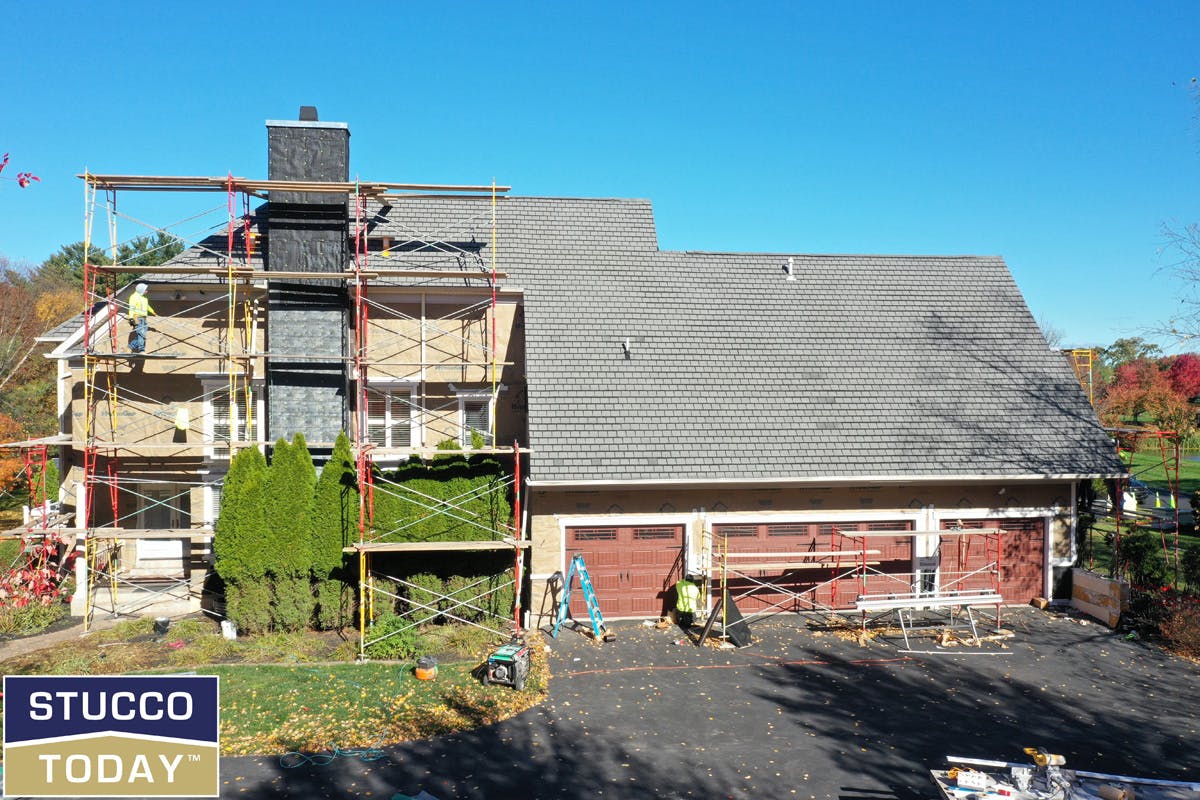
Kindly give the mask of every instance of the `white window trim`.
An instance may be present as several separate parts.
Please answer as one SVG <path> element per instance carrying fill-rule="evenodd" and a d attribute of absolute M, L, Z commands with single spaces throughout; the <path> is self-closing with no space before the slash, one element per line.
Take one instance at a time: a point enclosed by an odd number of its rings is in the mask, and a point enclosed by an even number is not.
<path fill-rule="evenodd" d="M 463 450 L 470 449 L 471 443 L 470 430 L 466 423 L 466 403 L 470 401 L 485 401 L 487 405 L 487 410 L 490 427 L 495 428 L 495 415 L 496 411 L 495 398 L 490 391 L 485 390 L 467 391 L 458 390 L 457 394 L 458 404 L 458 415 L 457 419 L 459 430 L 458 441 Z M 496 431 L 492 430 L 492 440 L 490 447 L 495 447 Z M 483 432 L 486 438 L 488 432 Z"/>
<path fill-rule="evenodd" d="M 226 463 L 230 460 L 231 444 L 224 448 L 225 452 L 219 455 L 215 436 L 215 421 L 212 397 L 214 393 L 228 390 L 229 385 L 228 378 L 219 380 L 215 378 L 201 380 L 203 395 L 202 414 L 203 418 L 204 456 L 207 461 Z M 244 436 L 249 432 L 240 429 L 244 426 L 244 386 L 239 382 L 234 397 L 230 398 L 230 423 L 231 434 L 239 432 Z M 258 385 L 252 384 L 256 400 L 261 397 Z M 231 436 L 232 441 L 240 441 L 242 437 Z M 256 413 L 261 412 L 261 407 L 256 401 Z"/>
<path fill-rule="evenodd" d="M 373 392 L 385 393 L 385 428 L 387 443 L 382 447 L 394 447 L 391 442 L 391 425 L 386 422 L 391 413 L 391 394 L 395 391 L 407 392 L 408 397 L 405 402 L 409 411 L 409 448 L 419 448 L 424 441 L 424 432 L 417 406 L 419 381 L 411 379 L 377 378 L 369 377 L 367 383 L 368 393 Z M 371 416 L 368 397 L 368 408 L 366 409 L 365 420 L 369 430 Z M 385 459 L 394 458 L 388 455 Z"/>

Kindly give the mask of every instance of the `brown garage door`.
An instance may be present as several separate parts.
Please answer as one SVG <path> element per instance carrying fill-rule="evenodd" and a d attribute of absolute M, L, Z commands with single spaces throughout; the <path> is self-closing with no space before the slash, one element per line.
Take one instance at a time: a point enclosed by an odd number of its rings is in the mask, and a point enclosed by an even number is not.
<path fill-rule="evenodd" d="M 985 518 L 981 519 L 943 520 L 942 529 L 950 529 L 959 526 L 970 529 L 1000 529 L 1004 531 L 1000 538 L 1000 591 L 1006 602 L 1023 603 L 1044 593 L 1045 524 L 1043 518 Z M 944 575 L 969 572 L 982 569 L 995 558 L 994 543 L 990 549 L 985 535 L 942 537 L 940 567 Z M 991 574 L 979 573 L 962 582 L 962 588 L 995 588 Z"/>
<path fill-rule="evenodd" d="M 566 532 L 567 566 L 576 553 L 581 553 L 594 586 L 600 609 L 606 618 L 659 616 L 666 611 L 672 587 L 679 578 L 682 561 L 683 527 L 679 525 L 656 526 L 568 528 Z M 571 600 L 571 612 L 576 620 L 587 620 L 586 606 L 576 584 Z"/>
<path fill-rule="evenodd" d="M 863 546 L 863 540 L 837 535 L 838 531 L 844 532 L 875 531 L 879 532 L 912 530 L 912 521 L 899 520 L 856 523 L 831 522 L 713 525 L 716 547 L 726 546 L 731 554 L 771 554 L 765 557 L 730 558 L 730 565 L 788 561 L 787 554 L 857 550 Z M 832 560 L 830 566 L 787 569 L 740 569 L 741 575 L 726 575 L 729 589 L 743 614 L 771 610 L 798 611 L 813 608 L 809 603 L 760 585 L 766 582 L 792 593 L 805 593 L 817 603 L 838 608 L 851 608 L 858 594 L 865 589 L 857 577 L 834 579 L 855 567 L 857 560 L 855 556 L 846 556 Z M 868 557 L 872 571 L 890 575 L 911 572 L 913 540 L 908 536 L 866 538 L 866 548 L 881 551 Z M 867 580 L 866 592 L 882 591 L 896 582 L 874 573 Z"/>

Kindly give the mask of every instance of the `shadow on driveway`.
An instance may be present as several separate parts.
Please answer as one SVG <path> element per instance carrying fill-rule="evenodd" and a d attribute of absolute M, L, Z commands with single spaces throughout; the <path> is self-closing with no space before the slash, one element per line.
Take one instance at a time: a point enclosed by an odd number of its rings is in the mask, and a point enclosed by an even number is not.
<path fill-rule="evenodd" d="M 1066 756 L 1069 767 L 1194 781 L 1200 769 L 1196 710 L 1200 705 L 1200 667 L 1139 642 L 1126 641 L 1097 625 L 1023 608 L 1005 620 L 1018 634 L 1006 644 L 948 650 L 946 655 L 904 655 L 882 642 L 861 646 L 848 638 L 806 630 L 802 618 L 782 617 L 755 625 L 756 643 L 735 652 L 675 644 L 679 631 L 616 623 L 617 641 L 599 646 L 566 630 L 551 645 L 552 688 L 544 705 L 500 724 L 468 733 L 386 748 L 386 758 L 370 763 L 342 757 L 327 765 L 282 769 L 278 759 L 228 758 L 222 760 L 223 797 L 390 797 L 424 790 L 438 798 L 784 798 L 856 800 L 927 800 L 937 795 L 926 770 L 941 765 L 948 754 L 1020 761 L 1024 746 L 1040 745 Z"/>

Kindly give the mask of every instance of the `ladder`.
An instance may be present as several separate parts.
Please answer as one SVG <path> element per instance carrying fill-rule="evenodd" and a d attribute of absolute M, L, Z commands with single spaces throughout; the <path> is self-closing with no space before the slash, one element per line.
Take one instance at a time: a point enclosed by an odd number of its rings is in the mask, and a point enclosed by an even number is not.
<path fill-rule="evenodd" d="M 590 620 L 593 633 L 597 641 L 611 641 L 616 637 L 607 631 L 591 580 L 582 555 L 577 553 L 573 558 L 563 585 L 563 593 L 552 631 L 552 638 L 556 638 L 561 625 L 569 615 L 569 603 L 573 577 L 578 574 Z"/>

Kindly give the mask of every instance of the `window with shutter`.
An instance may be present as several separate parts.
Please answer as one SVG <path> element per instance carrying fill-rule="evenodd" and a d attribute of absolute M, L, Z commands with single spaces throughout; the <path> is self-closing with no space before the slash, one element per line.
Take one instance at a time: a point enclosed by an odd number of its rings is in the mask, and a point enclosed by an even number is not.
<path fill-rule="evenodd" d="M 231 403 L 228 388 L 213 389 L 208 396 L 208 413 L 210 437 L 212 444 L 211 457 L 215 459 L 228 459 L 230 455 L 230 443 L 241 438 L 242 426 L 237 401 Z"/>
<path fill-rule="evenodd" d="M 486 398 L 482 399 L 467 398 L 462 400 L 462 422 L 463 434 L 461 443 L 464 447 L 471 445 L 471 433 L 476 432 L 483 436 L 485 446 L 492 446 L 493 441 L 490 432 L 490 400 Z"/>
<path fill-rule="evenodd" d="M 390 394 L 389 413 L 390 447 L 410 447 L 412 442 L 411 419 L 411 392 L 394 390 Z"/>
<path fill-rule="evenodd" d="M 367 438 L 370 443 L 378 447 L 387 447 L 387 399 L 386 394 L 373 390 L 368 393 L 368 401 Z"/>
<path fill-rule="evenodd" d="M 412 391 L 407 388 L 373 388 L 368 393 L 368 409 L 367 432 L 369 441 L 377 447 L 404 448 L 412 447 Z"/>

